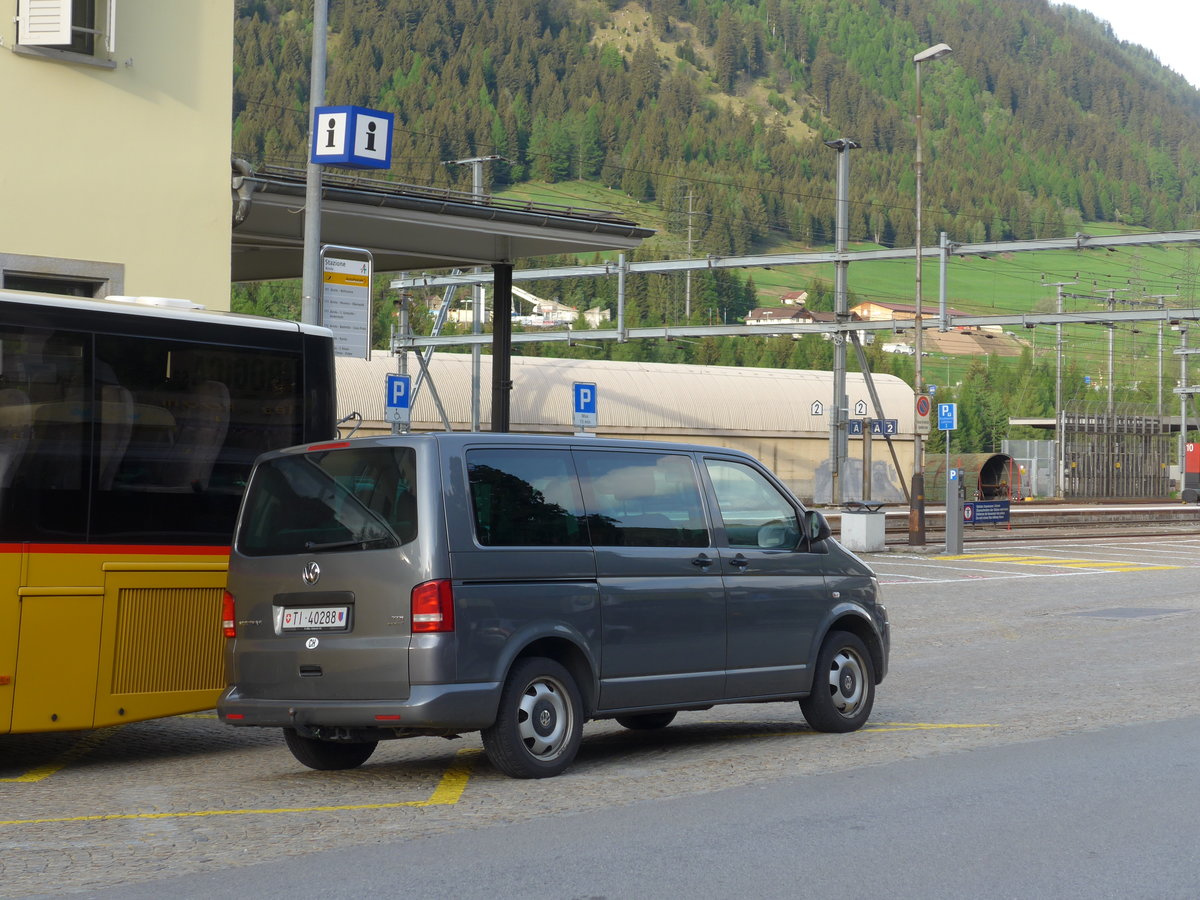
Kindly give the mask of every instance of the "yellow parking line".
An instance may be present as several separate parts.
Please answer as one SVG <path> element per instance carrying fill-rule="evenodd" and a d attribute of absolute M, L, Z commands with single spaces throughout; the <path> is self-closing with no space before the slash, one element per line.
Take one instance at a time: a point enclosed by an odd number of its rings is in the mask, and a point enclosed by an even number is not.
<path fill-rule="evenodd" d="M 39 782 L 58 772 L 75 760 L 87 754 L 109 738 L 124 726 L 110 726 L 85 735 L 72 747 L 50 762 L 34 768 L 18 776 L 10 778 L 0 778 L 0 783 L 34 783 Z"/>
<path fill-rule="evenodd" d="M 174 819 L 248 815 L 272 815 L 289 813 L 394 809 L 406 807 L 429 807 L 456 804 L 460 799 L 469 780 L 473 759 L 480 751 L 473 749 L 459 750 L 452 764 L 443 774 L 430 797 L 424 800 L 363 804 L 327 805 L 296 807 L 190 811 L 155 813 L 122 813 L 7 820 L 0 820 L 0 826 L 130 820 Z"/>
<path fill-rule="evenodd" d="M 1017 556 L 993 554 L 963 554 L 937 556 L 932 558 L 939 560 L 985 562 L 1002 562 L 1022 565 L 1057 566 L 1068 568 L 1081 568 L 1115 572 L 1167 570 L 1181 568 L 1173 565 L 1159 566 L 1147 566 L 1121 561 L 1107 561 L 1080 559 L 1068 559 L 1034 556 Z"/>

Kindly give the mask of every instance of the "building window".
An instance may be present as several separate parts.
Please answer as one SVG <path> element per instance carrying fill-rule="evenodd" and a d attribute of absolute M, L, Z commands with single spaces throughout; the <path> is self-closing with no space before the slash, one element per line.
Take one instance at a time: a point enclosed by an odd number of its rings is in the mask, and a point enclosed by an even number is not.
<path fill-rule="evenodd" d="M 83 297 L 103 297 L 124 294 L 124 265 L 94 261 L 0 253 L 0 287 L 7 290 L 29 291 Z"/>
<path fill-rule="evenodd" d="M 116 0 L 18 0 L 18 52 L 70 61 L 97 61 L 97 53 L 102 50 L 112 53 L 114 46 Z"/>

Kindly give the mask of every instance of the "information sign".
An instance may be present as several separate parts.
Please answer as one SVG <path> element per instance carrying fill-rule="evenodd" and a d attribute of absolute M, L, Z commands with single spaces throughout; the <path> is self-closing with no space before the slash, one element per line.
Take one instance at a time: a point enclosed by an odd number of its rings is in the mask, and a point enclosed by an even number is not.
<path fill-rule="evenodd" d="M 315 108 L 313 119 L 311 161 L 315 164 L 336 165 L 349 168 L 388 169 L 391 165 L 394 114 L 358 106 L 331 106 Z"/>
<path fill-rule="evenodd" d="M 370 359 L 370 303 L 372 264 L 368 251 L 356 251 L 351 248 L 325 248 L 321 252 L 322 275 L 321 298 L 321 323 L 334 332 L 334 351 L 336 356 Z M 366 259 L 354 259 L 331 255 L 338 252 L 365 254 Z"/>
<path fill-rule="evenodd" d="M 985 524 L 1004 523 L 1010 521 L 1010 501 L 975 501 L 963 503 L 963 523 L 978 524 Z"/>
<path fill-rule="evenodd" d="M 894 419 L 871 419 L 870 431 L 872 435 L 893 436 L 898 434 L 898 420 Z"/>

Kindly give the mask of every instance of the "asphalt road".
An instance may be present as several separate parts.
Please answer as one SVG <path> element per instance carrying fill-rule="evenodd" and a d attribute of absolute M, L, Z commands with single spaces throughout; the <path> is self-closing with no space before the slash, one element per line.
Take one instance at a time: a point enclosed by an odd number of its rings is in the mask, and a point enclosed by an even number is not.
<path fill-rule="evenodd" d="M 684 714 L 662 732 L 628 732 L 611 722 L 589 723 L 577 762 L 560 778 L 525 783 L 500 776 L 482 758 L 477 737 L 388 742 L 362 769 L 317 773 L 295 764 L 274 731 L 229 728 L 202 714 L 89 733 L 0 737 L 0 897 L 82 896 L 357 896 L 379 890 L 440 896 L 620 897 L 680 895 L 847 896 L 1200 896 L 1195 834 L 1200 667 L 1195 638 L 1200 621 L 1200 538 L 1012 543 L 951 558 L 902 552 L 873 555 L 894 626 L 892 667 L 867 728 L 852 735 L 819 735 L 808 729 L 794 704 L 735 706 Z"/>
<path fill-rule="evenodd" d="M 157 900 L 166 896 L 242 900 L 248 896 L 335 899 L 393 895 L 489 900 L 499 897 L 556 900 L 563 898 L 914 898 L 1193 898 L 1200 895 L 1200 848 L 1195 829 L 1200 802 L 1200 716 L 1170 722 L 1127 726 L 934 758 L 908 760 L 833 774 L 782 779 L 770 783 L 413 840 L 393 840 L 205 874 L 91 893 L 91 897 Z"/>

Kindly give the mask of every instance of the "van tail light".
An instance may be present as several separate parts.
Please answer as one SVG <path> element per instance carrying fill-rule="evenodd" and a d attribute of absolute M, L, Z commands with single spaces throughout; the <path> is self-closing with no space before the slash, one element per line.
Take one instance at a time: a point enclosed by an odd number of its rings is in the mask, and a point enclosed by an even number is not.
<path fill-rule="evenodd" d="M 414 587 L 411 594 L 411 632 L 418 633 L 454 632 L 454 618 L 453 595 L 451 581 L 446 578 L 422 583 Z"/>
<path fill-rule="evenodd" d="M 222 630 L 225 638 L 236 638 L 235 612 L 235 603 L 233 595 L 226 590 L 223 594 L 222 601 Z"/>

